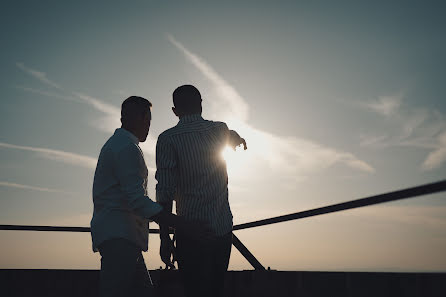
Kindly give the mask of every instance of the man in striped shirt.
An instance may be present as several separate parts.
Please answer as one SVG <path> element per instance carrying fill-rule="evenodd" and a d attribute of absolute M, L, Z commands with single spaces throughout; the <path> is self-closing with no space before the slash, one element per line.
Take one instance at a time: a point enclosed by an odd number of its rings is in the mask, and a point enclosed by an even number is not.
<path fill-rule="evenodd" d="M 234 147 L 243 144 L 246 150 L 246 142 L 235 131 L 229 130 L 225 123 L 205 120 L 201 117 L 202 105 L 201 93 L 192 85 L 184 85 L 177 88 L 173 94 L 173 111 L 179 119 L 179 123 L 174 127 L 165 131 L 159 136 L 156 149 L 156 161 L 157 167 L 156 178 L 158 182 L 156 188 L 156 201 L 162 205 L 165 210 L 172 210 L 172 201 L 176 200 L 176 211 L 177 215 L 187 220 L 196 220 L 208 225 L 213 234 L 213 238 L 205 242 L 200 243 L 181 232 L 176 231 L 176 253 L 180 271 L 182 275 L 186 296 L 221 296 L 224 283 L 224 277 L 228 266 L 232 242 L 232 215 L 228 200 L 228 180 L 226 164 L 222 157 L 221 153 L 226 145 Z M 161 223 L 160 230 L 161 245 L 160 250 L 160 255 L 163 262 L 172 267 L 171 257 L 173 250 L 173 244 L 169 235 L 168 227 Z"/>

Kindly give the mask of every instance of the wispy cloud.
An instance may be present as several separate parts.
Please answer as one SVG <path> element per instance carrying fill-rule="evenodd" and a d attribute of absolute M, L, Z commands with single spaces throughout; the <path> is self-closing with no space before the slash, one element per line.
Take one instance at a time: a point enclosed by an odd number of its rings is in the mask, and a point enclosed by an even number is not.
<path fill-rule="evenodd" d="M 37 93 L 46 96 L 58 98 L 64 100 L 71 100 L 86 104 L 104 115 L 91 120 L 91 125 L 100 131 L 111 133 L 117 128 L 121 126 L 120 119 L 120 108 L 114 105 L 108 103 L 104 100 L 87 95 L 83 93 L 73 92 L 72 95 L 61 95 L 36 89 L 25 87 L 18 87 L 21 89 L 28 92 Z M 155 156 L 155 151 L 156 141 L 153 136 L 149 134 L 146 141 L 140 144 L 141 149 L 146 153 Z"/>
<path fill-rule="evenodd" d="M 4 148 L 34 152 L 47 159 L 58 161 L 69 164 L 81 167 L 92 169 L 96 168 L 97 159 L 91 157 L 70 152 L 45 148 L 27 146 L 23 146 L 6 143 L 0 142 L 0 147 Z"/>
<path fill-rule="evenodd" d="M 387 129 L 380 128 L 380 132 L 376 134 L 372 133 L 361 135 L 361 146 L 365 147 L 381 149 L 391 147 L 408 147 L 431 150 L 430 151 L 421 166 L 421 170 L 432 170 L 438 168 L 444 164 L 446 160 L 446 121 L 444 116 L 439 112 L 421 108 L 414 108 L 403 104 L 403 98 L 400 94 L 395 96 L 381 97 L 374 104 L 368 103 L 361 105 L 371 111 L 383 115 L 388 116 L 385 122 L 380 121 L 380 126 L 384 125 L 388 127 Z"/>
<path fill-rule="evenodd" d="M 73 92 L 63 91 L 67 94 L 58 94 L 37 89 L 19 86 L 18 88 L 25 91 L 39 94 L 64 100 L 70 100 L 86 104 L 104 115 L 96 118 L 91 121 L 91 125 L 98 130 L 109 133 L 114 131 L 117 128 L 121 126 L 120 119 L 120 107 L 108 103 L 104 100 L 79 92 Z M 143 151 L 154 156 L 156 141 L 150 133 L 145 143 L 141 143 L 140 145 Z M 34 70 L 32 70 L 38 73 L 44 73 Z"/>
<path fill-rule="evenodd" d="M 28 185 L 14 183 L 8 182 L 0 181 L 0 186 L 12 188 L 29 190 L 43 192 L 56 193 L 60 193 L 65 194 L 74 195 L 74 193 L 61 190 L 54 189 L 41 187 L 37 187 Z"/>
<path fill-rule="evenodd" d="M 65 90 L 59 85 L 48 79 L 45 73 L 37 70 L 28 68 L 22 63 L 16 63 L 17 67 L 47 85 L 60 90 L 65 94 L 59 94 L 42 90 L 22 86 L 16 87 L 25 91 L 64 100 L 70 100 L 86 104 L 104 115 L 91 120 L 91 125 L 100 131 L 111 133 L 117 128 L 121 126 L 120 119 L 120 107 L 108 103 L 104 100 L 79 92 L 72 92 Z M 150 133 L 147 139 L 144 143 L 140 143 L 140 147 L 145 153 L 149 154 L 153 157 L 155 154 L 156 141 Z M 129 93 L 127 92 L 121 91 L 124 93 Z"/>
<path fill-rule="evenodd" d="M 20 62 L 17 62 L 16 65 L 17 67 L 26 73 L 39 80 L 45 84 L 49 86 L 57 89 L 62 90 L 62 87 L 58 84 L 52 81 L 47 78 L 46 73 L 35 70 L 25 66 L 24 63 Z"/>
<path fill-rule="evenodd" d="M 398 110 L 402 103 L 403 98 L 403 94 L 397 94 L 399 95 L 389 96 L 382 96 L 375 100 L 367 102 L 362 104 L 363 107 L 371 110 L 385 116 L 389 116 L 393 114 Z"/>
<path fill-rule="evenodd" d="M 103 100 L 80 93 L 73 93 L 84 102 L 92 107 L 96 110 L 104 114 L 104 117 L 99 118 L 93 121 L 93 125 L 100 130 L 106 132 L 112 132 L 121 125 L 120 120 L 120 108 L 105 102 L 104 100 Z M 156 141 L 150 133 L 145 142 L 140 144 L 141 149 L 146 153 L 150 154 L 154 156 L 155 152 Z"/>
<path fill-rule="evenodd" d="M 105 118 L 101 118 L 94 122 L 94 126 L 103 131 L 110 132 L 120 126 L 120 108 L 105 102 L 106 101 L 78 92 L 70 92 L 65 90 L 58 84 L 49 79 L 44 72 L 26 67 L 23 63 L 16 63 L 17 67 L 24 71 L 48 86 L 55 88 L 66 94 L 60 94 L 22 86 L 16 87 L 25 91 L 59 99 L 75 101 L 86 104 L 107 116 Z"/>
<path fill-rule="evenodd" d="M 440 167 L 446 160 L 446 131 L 439 135 L 438 138 L 439 147 L 430 153 L 429 154 L 425 160 L 422 165 L 422 169 L 427 170 L 431 170 Z"/>
<path fill-rule="evenodd" d="M 217 93 L 222 101 L 218 108 L 221 114 L 221 110 L 226 110 L 225 115 L 231 115 L 242 121 L 246 121 L 248 119 L 249 111 L 249 106 L 239 93 L 236 90 L 236 89 L 227 82 L 207 63 L 202 58 L 188 50 L 186 47 L 179 42 L 172 36 L 168 35 L 167 37 L 169 41 L 179 49 L 187 58 L 205 77 L 211 81 Z"/>
<path fill-rule="evenodd" d="M 361 140 L 361 146 L 376 148 L 384 148 L 394 146 L 402 146 L 433 149 L 438 147 L 437 136 L 446 126 L 444 120 L 441 119 L 441 114 L 439 117 L 435 116 L 436 112 L 430 112 L 424 109 L 414 109 L 412 110 L 405 110 L 397 113 L 396 114 L 383 123 L 389 127 L 383 130 L 381 127 L 379 134 L 364 134 L 360 136 Z M 383 124 L 380 119 L 380 124 Z"/>
<path fill-rule="evenodd" d="M 104 132 L 111 133 L 117 128 L 121 126 L 120 119 L 120 108 L 105 102 L 106 101 L 81 93 L 73 93 L 77 98 L 81 99 L 82 103 L 87 104 L 95 110 L 103 114 L 103 115 L 98 117 L 91 120 L 90 125 L 99 130 Z"/>
<path fill-rule="evenodd" d="M 180 50 L 191 63 L 211 82 L 213 86 L 218 92 L 219 97 L 211 99 L 216 101 L 217 105 L 227 110 L 215 114 L 227 123 L 229 127 L 236 130 L 247 139 L 249 149 L 248 150 L 252 161 L 262 159 L 270 165 L 272 169 L 279 170 L 284 173 L 300 176 L 307 174 L 310 172 L 327 168 L 337 163 L 343 164 L 351 168 L 366 172 L 374 172 L 374 168 L 366 162 L 359 159 L 351 153 L 339 151 L 335 149 L 305 139 L 293 137 L 282 137 L 254 128 L 247 123 L 249 110 L 249 106 L 244 98 L 237 92 L 235 88 L 225 81 L 204 59 L 193 53 L 189 50 L 172 36 L 168 35 L 168 39 L 176 48 Z M 248 159 L 245 154 L 239 161 L 244 163 Z"/>
<path fill-rule="evenodd" d="M 80 93 L 74 93 L 77 97 L 83 100 L 83 101 L 102 113 L 116 117 L 118 120 L 120 117 L 120 108 L 117 107 L 113 105 L 107 103 L 102 100 Z"/>
<path fill-rule="evenodd" d="M 34 88 L 27 87 L 21 86 L 16 86 L 16 88 L 27 92 L 42 95 L 48 97 L 56 98 L 59 99 L 67 101 L 73 101 L 80 102 L 75 97 L 67 95 L 63 95 L 56 93 L 38 89 Z"/>

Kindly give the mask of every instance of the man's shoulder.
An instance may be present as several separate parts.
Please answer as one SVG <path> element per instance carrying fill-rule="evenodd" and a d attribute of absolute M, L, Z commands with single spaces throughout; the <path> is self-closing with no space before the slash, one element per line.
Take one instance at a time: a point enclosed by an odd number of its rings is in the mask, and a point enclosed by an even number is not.
<path fill-rule="evenodd" d="M 205 120 L 206 125 L 205 128 L 208 129 L 216 129 L 220 131 L 221 130 L 227 130 L 228 128 L 226 123 L 224 122 L 219 121 Z"/>
<path fill-rule="evenodd" d="M 177 126 L 174 126 L 162 132 L 158 137 L 158 141 L 161 140 L 165 140 L 178 133 L 180 131 L 177 128 Z"/>
<path fill-rule="evenodd" d="M 227 124 L 225 122 L 217 121 L 208 121 L 211 122 L 214 126 L 219 127 L 227 127 Z"/>
<path fill-rule="evenodd" d="M 202 122 L 209 125 L 216 126 L 222 126 L 226 125 L 226 123 L 221 121 L 217 121 L 205 119 L 204 118 Z"/>
<path fill-rule="evenodd" d="M 103 146 L 101 150 L 102 153 L 102 151 L 106 152 L 119 153 L 119 152 L 124 150 L 125 149 L 139 151 L 138 145 L 129 140 L 128 138 L 118 134 L 113 134 L 106 142 Z"/>
<path fill-rule="evenodd" d="M 186 133 L 190 133 L 190 132 L 206 130 L 216 128 L 223 128 L 227 127 L 226 123 L 218 121 L 206 120 L 203 120 L 199 121 L 187 123 L 182 124 L 180 123 L 175 126 L 168 129 L 163 132 L 159 135 L 158 139 L 168 138 L 175 135 Z"/>

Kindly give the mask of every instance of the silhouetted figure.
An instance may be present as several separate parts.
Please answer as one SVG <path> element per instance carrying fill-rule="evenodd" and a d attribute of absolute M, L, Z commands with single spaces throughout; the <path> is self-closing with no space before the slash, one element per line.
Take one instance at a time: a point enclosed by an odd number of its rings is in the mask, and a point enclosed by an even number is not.
<path fill-rule="evenodd" d="M 158 182 L 156 188 L 156 200 L 167 210 L 172 209 L 172 201 L 176 200 L 176 212 L 178 216 L 190 220 L 197 220 L 208 224 L 212 230 L 213 238 L 201 243 L 185 234 L 183 230 L 175 230 L 177 258 L 185 289 L 186 296 L 220 296 L 223 290 L 225 274 L 228 266 L 232 243 L 232 216 L 228 200 L 228 180 L 226 164 L 222 157 L 221 152 L 227 144 L 233 147 L 243 144 L 246 150 L 246 142 L 235 131 L 229 130 L 226 124 L 222 122 L 207 121 L 202 118 L 201 94 L 194 86 L 184 85 L 177 88 L 173 93 L 173 111 L 179 119 L 179 123 L 174 127 L 165 131 L 159 136 L 156 149 L 156 161 L 157 167 L 156 178 Z M 171 256 L 173 250 L 173 244 L 168 233 L 168 228 L 161 223 L 160 239 L 161 237 L 160 256 L 165 264 L 172 267 Z"/>
<path fill-rule="evenodd" d="M 99 251 L 101 255 L 100 296 L 130 296 L 136 295 L 154 296 L 149 276 L 141 252 L 148 250 L 148 225 L 149 219 L 165 225 L 176 227 L 179 229 L 184 228 L 184 232 L 190 232 L 189 236 L 195 236 L 192 230 L 198 231 L 198 239 L 207 237 L 204 228 L 195 223 L 187 222 L 163 210 L 159 204 L 152 201 L 147 195 L 147 176 L 148 172 L 141 149 L 138 144 L 145 141 L 149 131 L 151 120 L 151 104 L 148 100 L 141 97 L 131 96 L 122 103 L 121 116 L 122 127 L 116 130 L 101 149 L 94 177 L 93 190 L 94 213 L 91 222 L 91 232 L 94 252 Z"/>

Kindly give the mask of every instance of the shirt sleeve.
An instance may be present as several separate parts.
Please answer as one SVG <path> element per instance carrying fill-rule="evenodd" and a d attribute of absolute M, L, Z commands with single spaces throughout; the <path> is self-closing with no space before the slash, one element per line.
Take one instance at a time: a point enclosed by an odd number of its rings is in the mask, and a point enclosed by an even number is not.
<path fill-rule="evenodd" d="M 156 147 L 156 160 L 157 170 L 155 176 L 157 181 L 156 190 L 156 202 L 170 202 L 174 200 L 174 196 L 176 191 L 178 170 L 177 169 L 177 155 L 173 146 L 171 142 L 170 143 L 166 137 L 159 136 Z"/>
<path fill-rule="evenodd" d="M 240 144 L 241 142 L 241 138 L 237 132 L 233 130 L 229 130 L 228 125 L 227 127 L 226 123 L 222 123 L 223 134 L 225 138 L 226 143 L 232 147 L 234 147 Z"/>
<path fill-rule="evenodd" d="M 132 144 L 127 146 L 117 153 L 115 161 L 115 175 L 119 181 L 121 190 L 125 193 L 125 196 L 128 200 L 129 207 L 137 214 L 142 217 L 148 219 L 161 211 L 162 209 L 161 205 L 151 200 L 146 194 L 145 181 L 143 173 L 147 170 L 144 160 L 139 149 L 136 145 Z"/>

